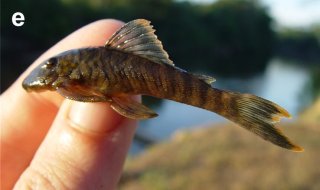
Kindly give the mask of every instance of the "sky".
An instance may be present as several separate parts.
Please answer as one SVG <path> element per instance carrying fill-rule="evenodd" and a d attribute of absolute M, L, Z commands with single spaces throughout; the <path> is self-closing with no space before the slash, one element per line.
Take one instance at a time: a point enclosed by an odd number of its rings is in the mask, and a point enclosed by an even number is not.
<path fill-rule="evenodd" d="M 320 24 L 320 0 L 260 0 L 261 3 L 267 7 L 270 14 L 280 26 L 289 27 L 308 27 L 315 23 Z M 191 2 L 202 3 L 210 3 L 216 0 L 187 0 Z"/>

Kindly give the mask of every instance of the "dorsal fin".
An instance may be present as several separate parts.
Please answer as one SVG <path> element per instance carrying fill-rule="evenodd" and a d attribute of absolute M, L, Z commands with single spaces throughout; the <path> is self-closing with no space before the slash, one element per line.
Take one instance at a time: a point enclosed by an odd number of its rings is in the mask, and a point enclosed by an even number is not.
<path fill-rule="evenodd" d="M 199 74 L 194 74 L 196 77 L 205 82 L 208 84 L 211 84 L 216 81 L 216 79 L 210 76 Z"/>
<path fill-rule="evenodd" d="M 156 35 L 154 34 L 155 30 L 154 30 L 152 25 L 150 25 L 150 21 L 143 19 L 137 19 L 127 23 L 111 36 L 111 38 L 106 42 L 105 47 L 111 47 L 135 54 L 148 59 L 155 62 L 173 65 L 173 62 L 169 58 L 168 54 L 163 48 L 161 41 L 158 40 Z"/>

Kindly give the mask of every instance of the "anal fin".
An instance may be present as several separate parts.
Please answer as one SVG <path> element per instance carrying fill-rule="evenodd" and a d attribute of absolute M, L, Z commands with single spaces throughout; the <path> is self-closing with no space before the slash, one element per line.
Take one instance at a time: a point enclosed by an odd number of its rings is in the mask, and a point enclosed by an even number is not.
<path fill-rule="evenodd" d="M 128 118 L 140 120 L 145 119 L 152 118 L 157 116 L 159 115 L 147 107 L 142 104 L 137 102 L 133 100 L 129 97 L 112 97 L 111 106 L 112 110 L 113 109 L 121 115 L 122 115 Z"/>

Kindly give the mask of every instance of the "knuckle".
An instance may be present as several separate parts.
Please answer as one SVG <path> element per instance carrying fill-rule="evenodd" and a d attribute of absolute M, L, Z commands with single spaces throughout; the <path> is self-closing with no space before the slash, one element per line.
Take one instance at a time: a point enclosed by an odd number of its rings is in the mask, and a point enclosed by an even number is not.
<path fill-rule="evenodd" d="M 65 190 L 63 189 L 68 189 L 58 176 L 51 172 L 39 170 L 29 167 L 22 175 L 15 187 L 15 189 L 24 189 L 28 190 L 39 189 L 53 190 L 60 189 Z"/>

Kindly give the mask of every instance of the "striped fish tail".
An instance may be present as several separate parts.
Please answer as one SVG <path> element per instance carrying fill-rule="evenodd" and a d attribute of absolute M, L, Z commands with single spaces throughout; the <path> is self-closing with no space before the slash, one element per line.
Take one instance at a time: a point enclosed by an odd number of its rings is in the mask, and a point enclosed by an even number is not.
<path fill-rule="evenodd" d="M 213 111 L 240 125 L 241 126 L 266 140 L 274 144 L 293 151 L 300 152 L 304 150 L 297 145 L 293 144 L 279 129 L 275 128 L 275 123 L 279 122 L 282 117 L 290 118 L 290 114 L 283 108 L 276 104 L 272 102 L 256 96 L 249 94 L 244 94 L 220 90 L 212 88 L 211 95 L 215 96 L 215 102 L 208 106 L 209 110 Z"/>

